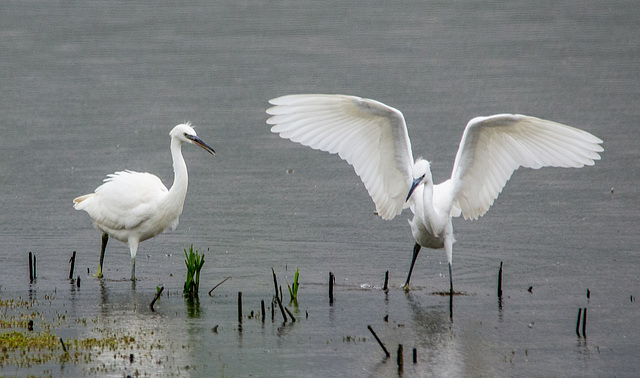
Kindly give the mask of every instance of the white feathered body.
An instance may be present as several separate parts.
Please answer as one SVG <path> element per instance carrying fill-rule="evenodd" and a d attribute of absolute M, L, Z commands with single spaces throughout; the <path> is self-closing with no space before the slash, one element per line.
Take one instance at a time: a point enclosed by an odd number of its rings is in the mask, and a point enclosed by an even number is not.
<path fill-rule="evenodd" d="M 87 211 L 92 220 L 95 228 L 120 241 L 127 243 L 133 236 L 140 242 L 156 236 L 169 228 L 173 230 L 177 227 L 183 206 L 186 190 L 182 194 L 179 201 L 170 200 L 169 191 L 159 178 L 153 174 L 130 171 L 121 171 L 109 175 L 104 181 L 93 193 L 79 197 L 74 200 L 74 209 Z"/>
<path fill-rule="evenodd" d="M 410 208 L 414 216 L 408 221 L 415 241 L 422 246 L 433 249 L 445 248 L 445 240 L 450 240 L 454 243 L 453 229 L 451 215 L 451 200 L 446 198 L 448 192 L 444 190 L 449 183 L 449 181 L 442 184 L 433 186 L 420 185 L 416 188 L 410 199 Z"/>

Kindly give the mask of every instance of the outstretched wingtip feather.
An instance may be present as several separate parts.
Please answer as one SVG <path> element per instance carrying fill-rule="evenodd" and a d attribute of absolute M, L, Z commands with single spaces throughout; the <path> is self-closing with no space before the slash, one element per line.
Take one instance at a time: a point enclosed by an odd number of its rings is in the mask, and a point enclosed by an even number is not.
<path fill-rule="evenodd" d="M 406 195 L 411 178 L 413 163 L 410 143 L 402 113 L 397 110 L 377 101 L 353 96 L 316 94 L 284 95 L 268 101 L 272 106 L 265 111 L 271 116 L 267 120 L 267 124 L 272 125 L 270 130 L 282 137 L 312 148 L 337 154 L 352 166 L 365 185 L 376 206 L 379 215 L 385 219 L 391 219 L 401 212 L 404 206 L 403 195 Z"/>
<path fill-rule="evenodd" d="M 598 153 L 603 151 L 600 139 L 585 131 L 566 125 L 533 117 L 516 114 L 498 114 L 487 117 L 477 117 L 469 121 L 465 129 L 455 161 L 452 176 L 454 183 L 453 202 L 465 219 L 476 219 L 485 214 L 498 196 L 514 171 L 520 166 L 537 169 L 546 166 L 579 168 L 588 165 L 592 165 L 601 158 Z"/>

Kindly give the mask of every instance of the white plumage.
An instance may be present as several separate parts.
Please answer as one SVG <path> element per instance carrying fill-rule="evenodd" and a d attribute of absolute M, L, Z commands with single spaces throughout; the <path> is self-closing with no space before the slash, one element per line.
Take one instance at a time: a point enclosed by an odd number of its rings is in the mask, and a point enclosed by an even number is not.
<path fill-rule="evenodd" d="M 408 288 L 413 267 L 421 246 L 431 248 L 445 248 L 449 264 L 451 293 L 453 289 L 451 273 L 453 234 L 451 218 L 462 215 L 466 219 L 476 219 L 486 213 L 514 171 L 522 166 L 536 169 L 546 166 L 577 168 L 594 164 L 600 157 L 602 140 L 580 129 L 533 117 L 511 114 L 502 114 L 471 119 L 465 128 L 454 163 L 451 178 L 437 185 L 433 184 L 429 163 L 422 159 L 414 161 L 405 121 L 401 112 L 377 101 L 353 96 L 304 94 L 285 96 L 269 100 L 273 106 L 266 111 L 272 116 L 266 122 L 272 126 L 271 131 L 285 138 L 312 148 L 336 154 L 352 165 L 374 201 L 378 214 L 385 219 L 392 219 L 408 205 L 414 214 L 410 224 L 416 243 L 410 270 L 404 288 Z"/>
<path fill-rule="evenodd" d="M 181 153 L 181 147 L 184 142 L 196 144 L 213 155 L 215 151 L 199 138 L 188 123 L 175 126 L 170 133 L 171 139 L 171 149 L 174 171 L 174 182 L 171 189 L 167 189 L 160 179 L 153 174 L 130 171 L 121 171 L 108 175 L 103 184 L 92 193 L 78 197 L 73 200 L 75 209 L 87 211 L 92 220 L 95 228 L 103 232 L 102 247 L 97 275 L 102 278 L 103 259 L 107 241 L 110 236 L 129 245 L 132 262 L 131 279 L 135 281 L 135 259 L 139 243 L 160 234 L 168 228 L 176 229 L 187 192 L 188 178 L 187 168 Z"/>

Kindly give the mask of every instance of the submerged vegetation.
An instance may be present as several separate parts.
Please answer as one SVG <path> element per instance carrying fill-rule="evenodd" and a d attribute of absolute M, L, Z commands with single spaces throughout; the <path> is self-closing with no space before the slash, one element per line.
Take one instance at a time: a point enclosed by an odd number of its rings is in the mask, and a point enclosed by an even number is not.
<path fill-rule="evenodd" d="M 57 311 L 53 314 L 46 314 L 46 304 L 51 305 L 55 298 L 55 294 L 49 294 L 45 296 L 46 301 L 40 302 L 35 299 L 25 300 L 21 298 L 0 300 L 0 368 L 12 366 L 19 368 L 27 368 L 45 364 L 90 363 L 101 357 L 105 353 L 110 354 L 119 350 L 127 348 L 138 347 L 135 337 L 127 334 L 119 335 L 103 330 L 98 330 L 99 337 L 73 338 L 63 339 L 55 333 L 69 327 L 67 316 Z M 74 327 L 88 327 L 87 319 L 76 319 Z M 109 368 L 105 366 L 101 369 L 94 369 L 91 373 L 108 372 Z M 97 324 L 98 320 L 94 319 L 92 323 Z"/>

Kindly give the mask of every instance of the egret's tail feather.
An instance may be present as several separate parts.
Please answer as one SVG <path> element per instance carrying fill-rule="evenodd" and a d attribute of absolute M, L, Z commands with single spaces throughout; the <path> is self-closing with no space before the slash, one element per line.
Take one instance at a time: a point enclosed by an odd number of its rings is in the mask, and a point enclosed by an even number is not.
<path fill-rule="evenodd" d="M 78 205 L 85 200 L 90 197 L 94 195 L 96 193 L 92 193 L 88 194 L 77 197 L 73 200 L 74 206 L 74 208 L 78 209 Z"/>

